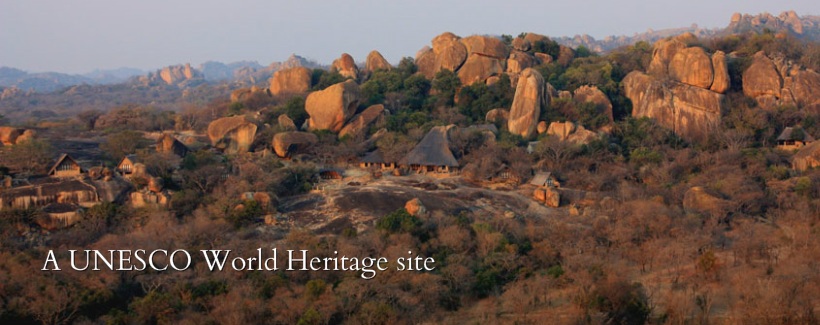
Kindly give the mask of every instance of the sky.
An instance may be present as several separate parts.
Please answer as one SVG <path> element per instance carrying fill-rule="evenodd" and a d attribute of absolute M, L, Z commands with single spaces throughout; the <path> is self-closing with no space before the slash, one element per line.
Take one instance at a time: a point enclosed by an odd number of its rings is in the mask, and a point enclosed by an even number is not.
<path fill-rule="evenodd" d="M 644 0 L 530 1 L 516 0 L 474 1 L 381 0 L 319 1 L 315 0 L 283 1 L 240 0 L 228 1 L 202 0 L 146 0 L 132 1 L 110 0 L 0 0 L 0 66 L 9 66 L 32 72 L 86 73 L 96 69 L 110 69 L 125 67 L 153 70 L 173 64 L 190 63 L 195 66 L 210 60 L 228 63 L 243 60 L 256 61 L 263 65 L 287 59 L 292 53 L 327 64 L 345 52 L 361 63 L 372 49 L 378 50 L 395 65 L 404 56 L 412 56 L 438 34 L 449 31 L 461 36 L 477 34 L 515 34 L 531 32 L 552 36 L 570 36 L 587 33 L 598 39 L 611 35 L 631 35 L 651 29 L 686 27 L 694 23 L 703 28 L 726 27 L 733 12 L 754 14 L 768 12 L 775 15 L 787 10 L 794 10 L 800 15 L 820 15 L 820 3 L 816 0 L 787 1 L 729 0 Z"/>

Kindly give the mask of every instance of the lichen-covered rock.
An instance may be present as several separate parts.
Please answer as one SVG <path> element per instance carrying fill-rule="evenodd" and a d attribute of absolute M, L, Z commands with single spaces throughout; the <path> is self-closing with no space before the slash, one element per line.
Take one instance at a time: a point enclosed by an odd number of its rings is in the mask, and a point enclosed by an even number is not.
<path fill-rule="evenodd" d="M 548 135 L 557 137 L 561 140 L 566 140 L 571 133 L 575 132 L 576 126 L 574 123 L 568 121 L 566 122 L 551 122 L 546 132 Z"/>
<path fill-rule="evenodd" d="M 359 70 L 352 56 L 344 52 L 339 59 L 334 60 L 331 66 L 331 71 L 335 71 L 342 75 L 342 76 L 356 80 L 358 77 Z"/>
<path fill-rule="evenodd" d="M 388 61 L 384 58 L 380 52 L 373 50 L 368 55 L 366 59 L 365 67 L 367 71 L 385 70 L 389 70 L 393 68 Z"/>
<path fill-rule="evenodd" d="M 308 148 L 318 142 L 318 138 L 315 134 L 306 132 L 283 132 L 274 135 L 272 143 L 275 153 L 280 157 L 288 157 L 294 153 Z"/>
<path fill-rule="evenodd" d="M 276 71 L 270 81 L 270 91 L 273 95 L 300 94 L 309 91 L 311 86 L 311 70 L 305 67 L 295 67 Z"/>
<path fill-rule="evenodd" d="M 257 129 L 257 125 L 249 121 L 243 116 L 235 116 L 217 119 L 209 124 L 207 132 L 212 145 L 215 147 L 224 149 L 227 153 L 240 153 L 249 151 L 251 146 L 254 141 Z"/>
<path fill-rule="evenodd" d="M 309 95 L 306 100 L 305 108 L 310 117 L 308 121 L 309 130 L 329 130 L 333 132 L 339 132 L 342 128 L 347 120 L 355 114 L 359 101 L 359 87 L 352 79 L 347 81 L 333 85 L 323 90 L 314 92 Z"/>
<path fill-rule="evenodd" d="M 353 116 L 341 130 L 338 135 L 341 138 L 347 136 L 356 139 L 363 138 L 368 129 L 371 125 L 376 124 L 381 120 L 383 123 L 385 112 L 384 105 L 378 104 L 369 107 L 360 113 Z"/>
<path fill-rule="evenodd" d="M 525 69 L 520 75 L 512 105 L 508 122 L 508 129 L 511 133 L 522 136 L 526 139 L 531 139 L 535 134 L 537 125 L 540 115 L 541 108 L 546 104 L 545 87 L 544 80 L 540 73 L 533 69 Z"/>
<path fill-rule="evenodd" d="M 661 78 L 669 75 L 669 64 L 678 51 L 687 47 L 687 43 L 692 39 L 693 35 L 683 34 L 672 38 L 659 40 L 654 44 L 652 59 L 646 74 L 652 75 L 650 76 Z"/>
<path fill-rule="evenodd" d="M 516 51 L 512 51 L 509 56 L 507 60 L 507 66 L 506 71 L 508 74 L 517 76 L 519 74 L 526 68 L 530 68 L 536 65 L 536 60 L 526 52 Z"/>
<path fill-rule="evenodd" d="M 11 127 L 0 127 L 0 141 L 4 146 L 8 146 L 15 145 L 18 141 L 17 139 L 27 130 L 18 128 Z"/>
<path fill-rule="evenodd" d="M 520 38 L 514 38 L 511 44 L 514 49 L 516 50 L 525 52 L 530 50 L 532 45 L 527 39 L 518 37 Z"/>
<path fill-rule="evenodd" d="M 568 65 L 574 58 L 575 54 L 574 50 L 568 47 L 564 46 L 560 46 L 559 49 L 559 54 L 556 60 L 558 63 L 564 66 Z"/>

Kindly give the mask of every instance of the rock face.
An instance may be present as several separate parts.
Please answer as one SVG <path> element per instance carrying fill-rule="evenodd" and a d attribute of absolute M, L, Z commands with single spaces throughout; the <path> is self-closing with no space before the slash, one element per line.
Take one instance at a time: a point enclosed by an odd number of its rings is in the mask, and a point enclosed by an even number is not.
<path fill-rule="evenodd" d="M 19 128 L 9 127 L 0 127 L 0 143 L 4 146 L 9 146 L 24 142 L 24 141 L 32 139 L 36 136 L 36 131 Z"/>
<path fill-rule="evenodd" d="M 432 49 L 422 49 L 416 56 L 416 64 L 419 71 L 426 77 L 432 79 L 439 70 L 446 69 L 456 72 L 464 85 L 468 85 L 477 82 L 484 82 L 489 78 L 500 74 L 504 72 L 510 50 L 500 39 L 482 36 L 471 36 L 462 39 L 451 33 L 447 32 L 437 36 L 431 41 Z"/>
<path fill-rule="evenodd" d="M 256 94 L 263 94 L 267 96 L 271 96 L 270 90 L 266 88 L 261 88 L 254 86 L 249 88 L 242 88 L 235 90 L 231 93 L 231 102 L 235 102 L 246 101 L 252 96 Z"/>
<path fill-rule="evenodd" d="M 548 127 L 545 121 L 540 121 L 537 125 L 537 133 L 540 134 L 547 132 L 548 128 Z"/>
<path fill-rule="evenodd" d="M 686 212 L 697 213 L 709 215 L 715 217 L 724 217 L 726 214 L 729 207 L 729 202 L 709 193 L 702 187 L 697 186 L 689 189 L 684 195 L 683 206 Z"/>
<path fill-rule="evenodd" d="M 679 50 L 673 57 L 668 67 L 670 76 L 675 79 L 683 83 L 706 89 L 710 88 L 714 78 L 714 73 L 712 61 L 703 49 L 699 47 L 690 47 Z"/>
<path fill-rule="evenodd" d="M 820 74 L 811 70 L 805 70 L 797 64 L 780 57 L 771 58 L 761 51 L 753 56 L 751 65 L 744 72 L 742 77 L 744 94 L 757 100 L 758 104 L 765 109 L 771 109 L 779 105 L 796 105 L 800 107 L 811 105 L 820 104 Z"/>
<path fill-rule="evenodd" d="M 257 129 L 257 125 L 249 121 L 243 116 L 235 116 L 217 119 L 209 124 L 207 132 L 212 145 L 215 147 L 224 149 L 227 153 L 241 153 L 249 151 L 251 145 L 254 141 Z"/>
<path fill-rule="evenodd" d="M 275 135 L 272 142 L 275 153 L 280 157 L 288 157 L 294 153 L 307 148 L 318 142 L 318 138 L 315 134 L 306 132 L 283 132 Z"/>
<path fill-rule="evenodd" d="M 389 70 L 393 68 L 388 61 L 384 58 L 380 52 L 374 50 L 369 53 L 366 59 L 366 70 L 370 71 L 383 70 Z"/>
<path fill-rule="evenodd" d="M 311 73 L 310 69 L 303 67 L 296 67 L 292 68 L 276 71 L 270 81 L 270 91 L 273 95 L 294 94 L 300 94 L 309 91 L 311 84 Z"/>
<path fill-rule="evenodd" d="M 610 122 L 614 122 L 614 119 L 612 109 L 613 109 L 612 104 L 606 95 L 599 89 L 595 86 L 586 86 L 586 85 L 578 88 L 574 93 L 573 99 L 578 102 L 585 103 L 591 103 L 595 105 L 598 113 L 607 116 Z"/>
<path fill-rule="evenodd" d="M 499 108 L 488 111 L 485 117 L 485 120 L 490 123 L 495 123 L 497 122 L 506 124 L 506 123 L 509 118 L 509 111 L 505 109 Z"/>
<path fill-rule="evenodd" d="M 813 168 L 820 168 L 820 141 L 815 141 L 810 144 L 805 146 L 798 151 L 793 157 L 792 164 L 792 168 L 798 170 L 804 171 Z"/>
<path fill-rule="evenodd" d="M 333 85 L 323 90 L 314 92 L 309 95 L 306 100 L 305 108 L 310 117 L 308 120 L 308 126 L 310 130 L 329 130 L 333 132 L 339 132 L 342 128 L 347 120 L 353 116 L 359 103 L 359 88 L 355 81 L 351 80 Z"/>
<path fill-rule="evenodd" d="M 192 68 L 188 62 L 184 66 L 182 65 L 169 66 L 162 69 L 157 73 L 159 79 L 168 85 L 177 85 L 185 81 L 189 80 L 203 78 L 200 72 Z"/>
<path fill-rule="evenodd" d="M 647 75 L 639 71 L 633 71 L 624 78 L 623 83 L 626 95 L 633 103 L 632 116 L 637 117 L 647 117 L 655 119 L 657 123 L 672 130 L 681 137 L 691 141 L 705 140 L 710 130 L 720 122 L 724 104 L 722 92 L 727 90 L 730 83 L 724 55 L 721 51 L 711 57 L 700 48 L 686 46 L 695 39 L 692 34 L 685 34 L 656 42 Z"/>
<path fill-rule="evenodd" d="M 543 203 L 549 207 L 556 208 L 560 206 L 560 193 L 556 188 L 549 187 L 535 189 L 533 193 L 533 198 L 537 201 Z"/>
<path fill-rule="evenodd" d="M 353 58 L 348 53 L 343 53 L 340 58 L 334 60 L 331 66 L 331 71 L 335 71 L 342 75 L 342 76 L 356 80 L 358 76 L 359 71 Z"/>
<path fill-rule="evenodd" d="M 405 210 L 410 214 L 414 216 L 420 216 L 426 214 L 427 210 L 425 206 L 423 204 L 417 197 L 406 202 L 405 206 Z"/>
<path fill-rule="evenodd" d="M 278 117 L 277 121 L 279 126 L 285 131 L 297 131 L 297 128 L 293 120 L 286 115 L 287 114 L 283 114 Z"/>
<path fill-rule="evenodd" d="M 432 49 L 435 56 L 435 63 L 433 67 L 433 71 L 423 71 L 426 76 L 433 77 L 435 73 L 442 69 L 447 69 L 455 72 L 460 68 L 467 58 L 468 53 L 466 47 L 459 41 L 460 37 L 448 32 L 442 34 L 435 37 L 432 41 L 433 48 Z"/>
<path fill-rule="evenodd" d="M 529 54 L 525 52 L 514 50 L 510 54 L 506 62 L 507 64 L 506 72 L 510 77 L 512 83 L 516 85 L 519 74 L 525 69 L 533 67 L 537 65 L 537 61 L 534 57 Z M 516 38 L 516 40 L 521 40 L 520 38 Z"/>
<path fill-rule="evenodd" d="M 558 137 L 559 140 L 564 141 L 568 141 L 575 144 L 586 144 L 595 139 L 598 135 L 594 132 L 590 131 L 579 125 L 577 126 L 571 122 L 551 122 L 546 132 L 549 135 Z"/>
<path fill-rule="evenodd" d="M 490 77 L 498 75 L 505 71 L 501 62 L 503 61 L 496 58 L 477 53 L 472 53 L 468 58 L 461 68 L 458 71 L 458 76 L 463 85 L 470 85 L 477 82 L 483 82 Z"/>
<path fill-rule="evenodd" d="M 538 71 L 531 69 L 525 69 L 521 74 L 517 86 L 510 113 L 510 117 L 508 121 L 508 128 L 511 133 L 520 135 L 526 139 L 531 139 L 535 134 L 541 108 L 546 105 L 545 86 L 544 79 Z"/>
<path fill-rule="evenodd" d="M 712 56 L 712 65 L 714 73 L 714 76 L 712 84 L 710 87 L 711 91 L 719 93 L 725 93 L 729 89 L 730 85 L 730 81 L 727 63 L 725 53 L 721 51 L 716 51 Z"/>
<path fill-rule="evenodd" d="M 385 109 L 381 103 L 377 105 L 372 105 L 360 113 L 353 116 L 347 124 L 343 127 L 339 133 L 339 138 L 347 136 L 357 139 L 363 138 L 370 126 L 374 124 L 378 124 L 380 122 L 384 123 Z"/>

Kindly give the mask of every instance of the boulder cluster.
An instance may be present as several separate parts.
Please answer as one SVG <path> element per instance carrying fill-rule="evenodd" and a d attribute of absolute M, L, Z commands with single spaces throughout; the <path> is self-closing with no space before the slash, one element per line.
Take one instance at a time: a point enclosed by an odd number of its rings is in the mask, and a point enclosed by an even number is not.
<path fill-rule="evenodd" d="M 706 53 L 701 47 L 688 46 L 696 40 L 692 34 L 684 34 L 672 38 L 659 41 L 655 44 L 651 62 L 647 72 L 635 71 L 631 72 L 624 78 L 623 83 L 626 95 L 633 103 L 632 116 L 637 117 L 647 117 L 655 119 L 657 123 L 672 130 L 678 135 L 689 140 L 702 140 L 708 136 L 708 131 L 719 123 L 724 106 L 724 93 L 729 89 L 730 83 L 725 54 L 720 51 L 710 54 Z"/>

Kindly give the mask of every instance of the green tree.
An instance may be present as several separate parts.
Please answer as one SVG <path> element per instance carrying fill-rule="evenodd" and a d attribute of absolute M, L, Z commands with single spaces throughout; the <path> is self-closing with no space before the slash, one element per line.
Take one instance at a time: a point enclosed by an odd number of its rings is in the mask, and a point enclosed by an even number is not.
<path fill-rule="evenodd" d="M 45 172 L 48 167 L 52 162 L 52 157 L 53 151 L 51 145 L 44 140 L 36 139 L 30 139 L 14 145 L 1 156 L 4 166 L 12 170 L 30 173 Z"/>
<path fill-rule="evenodd" d="M 147 146 L 146 140 L 139 131 L 125 130 L 109 135 L 104 142 L 100 144 L 100 149 L 107 153 L 109 157 L 116 161 L 120 160 L 127 155 L 136 153 L 137 150 Z"/>
<path fill-rule="evenodd" d="M 456 92 L 461 85 L 461 82 L 456 73 L 447 69 L 441 69 L 435 76 L 432 82 L 432 89 L 436 91 L 436 106 L 453 106 Z"/>

